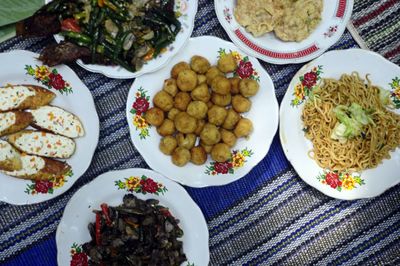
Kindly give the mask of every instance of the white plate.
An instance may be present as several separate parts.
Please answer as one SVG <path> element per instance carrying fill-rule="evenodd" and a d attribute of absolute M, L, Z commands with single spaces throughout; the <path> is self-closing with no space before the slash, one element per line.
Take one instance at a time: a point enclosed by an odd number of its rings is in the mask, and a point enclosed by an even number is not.
<path fill-rule="evenodd" d="M 127 117 L 132 141 L 145 160 L 151 168 L 180 183 L 186 185 L 193 187 L 201 187 L 219 185 L 223 185 L 237 180 L 245 175 L 264 158 L 268 151 L 278 126 L 278 105 L 275 94 L 273 82 L 268 74 L 259 63 L 258 60 L 252 57 L 248 57 L 233 44 L 215 37 L 208 36 L 204 36 L 190 39 L 187 45 L 178 56 L 173 59 L 168 66 L 154 73 L 143 76 L 135 80 L 129 92 L 127 104 Z M 151 107 L 153 96 L 162 88 L 164 80 L 170 77 L 170 71 L 173 65 L 181 61 L 190 62 L 190 58 L 195 55 L 200 55 L 208 59 L 213 66 L 217 63 L 219 51 L 224 48 L 226 52 L 235 51 L 242 59 L 251 62 L 255 74 L 254 78 L 259 78 L 260 90 L 257 95 L 251 98 L 252 106 L 251 111 L 243 115 L 252 120 L 254 126 L 254 130 L 249 139 L 240 138 L 233 149 L 238 151 L 237 156 L 241 156 L 245 161 L 243 166 L 232 169 L 235 173 L 219 174 L 212 171 L 208 171 L 207 167 L 211 166 L 211 159 L 209 158 L 205 165 L 199 166 L 189 163 L 183 167 L 178 167 L 173 164 L 170 157 L 162 154 L 158 147 L 161 138 L 154 127 L 149 128 L 145 127 L 142 131 L 133 124 L 135 117 L 131 112 L 133 104 L 136 100 L 137 92 L 141 89 L 147 92 L 142 96 L 147 96 Z"/>
<path fill-rule="evenodd" d="M 367 198 L 376 196 L 400 182 L 400 176 L 398 172 L 400 165 L 400 148 L 391 153 L 391 160 L 384 160 L 377 168 L 365 170 L 359 173 L 360 183 L 354 187 L 350 186 L 346 190 L 344 186 L 341 192 L 318 180 L 317 176 L 323 173 L 323 169 L 318 166 L 316 162 L 307 155 L 307 152 L 312 149 L 312 143 L 304 137 L 303 124 L 300 118 L 304 102 L 291 102 L 297 98 L 294 97 L 294 89 L 297 84 L 301 84 L 299 78 L 305 74 L 320 66 L 322 71 L 319 76 L 323 78 L 333 78 L 338 79 L 343 74 L 358 71 L 361 77 L 370 74 L 370 78 L 373 84 L 392 91 L 396 88 L 400 92 L 400 68 L 394 64 L 388 61 L 381 56 L 375 53 L 359 49 L 348 49 L 350 50 L 331 51 L 309 63 L 299 70 L 292 80 L 289 86 L 281 105 L 280 116 L 280 138 L 285 154 L 301 178 L 307 183 L 327 195 L 335 198 L 348 200 L 352 199 Z M 395 112 L 400 115 L 400 110 L 396 109 Z M 398 101 L 400 109 L 400 97 Z M 357 173 L 354 177 L 358 177 Z"/>
<path fill-rule="evenodd" d="M 264 61 L 276 64 L 285 64 L 306 62 L 315 58 L 320 55 L 339 40 L 344 31 L 352 13 L 353 4 L 353 0 L 324 0 L 323 3 L 322 21 L 310 36 L 301 42 L 284 42 L 277 38 L 274 33 L 268 33 L 260 37 L 255 37 L 238 24 L 234 17 L 233 12 L 237 0 L 214 0 L 216 13 L 221 24 L 230 37 L 236 45 L 247 53 Z"/>
<path fill-rule="evenodd" d="M 56 232 L 57 256 L 58 266 L 69 265 L 72 258 L 71 250 L 76 250 L 76 245 L 81 245 L 91 240 L 87 225 L 91 222 L 95 222 L 95 216 L 92 211 L 100 208 L 100 204 L 105 203 L 111 206 L 116 206 L 122 204 L 123 196 L 127 194 L 132 193 L 137 197 L 144 200 L 151 198 L 159 200 L 161 205 L 168 208 L 173 216 L 181 221 L 179 224 L 184 233 L 182 238 L 183 244 L 183 249 L 188 259 L 188 264 L 201 265 L 208 265 L 209 259 L 209 239 L 207 225 L 202 212 L 186 191 L 182 187 L 159 174 L 147 169 L 125 169 L 127 170 L 108 172 L 103 174 L 88 184 L 79 189 L 70 200 L 66 207 L 62 218 Z M 139 178 L 143 176 L 149 178 L 160 185 L 157 195 L 155 193 L 129 192 L 126 187 L 126 179 Z M 135 189 L 140 190 L 140 186 Z"/>
<path fill-rule="evenodd" d="M 136 72 L 131 72 L 120 66 L 108 66 L 83 63 L 81 59 L 77 60 L 77 64 L 89 71 L 102 74 L 110 78 L 121 79 L 135 78 L 147 73 L 150 73 L 162 68 L 182 49 L 191 35 L 194 27 L 194 22 L 197 11 L 198 1 L 180 0 L 175 0 L 175 7 L 174 5 L 175 12 L 180 12 L 182 15 L 177 19 L 181 22 L 182 26 L 181 32 L 176 36 L 175 41 L 165 48 L 168 50 L 154 59 L 145 64 L 142 69 Z M 64 38 L 59 35 L 55 35 L 56 42 L 60 42 Z M 45 3 L 51 2 L 51 0 L 46 0 Z"/>
<path fill-rule="evenodd" d="M 61 186 L 62 182 L 57 182 L 60 187 L 56 188 L 57 183 L 53 183 L 53 191 L 46 189 L 50 186 L 45 186 L 43 182 L 35 182 L 16 178 L 0 173 L 0 200 L 8 203 L 20 205 L 42 202 L 53 198 L 60 195 L 69 189 L 80 176 L 84 174 L 91 162 L 95 150 L 97 146 L 99 135 L 99 120 L 91 93 L 85 85 L 69 67 L 64 65 L 61 65 L 53 68 L 43 67 L 51 71 L 56 70 L 70 86 L 73 92 L 66 94 L 62 94 L 53 88 L 50 90 L 56 93 L 56 97 L 51 103 L 51 105 L 57 106 L 71 112 L 80 118 L 85 130 L 85 136 L 75 139 L 76 145 L 76 150 L 73 156 L 65 161 L 72 167 L 73 176 L 66 177 L 65 183 Z M 47 87 L 40 82 L 35 80 L 34 76 L 27 74 L 26 66 L 31 66 L 34 73 L 37 66 L 42 66 L 41 61 L 35 60 L 40 55 L 27 51 L 18 50 L 0 54 L 0 85 L 3 86 L 7 84 L 32 84 Z M 35 186 L 38 190 L 32 190 Z M 44 193 L 34 193 L 39 191 Z"/>

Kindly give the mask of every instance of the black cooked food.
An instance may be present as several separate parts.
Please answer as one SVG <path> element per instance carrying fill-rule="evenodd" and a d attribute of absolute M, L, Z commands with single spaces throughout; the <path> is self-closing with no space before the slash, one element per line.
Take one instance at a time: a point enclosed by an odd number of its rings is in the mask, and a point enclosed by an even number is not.
<path fill-rule="evenodd" d="M 175 38 L 181 29 L 181 25 L 174 10 L 175 0 L 55 0 L 39 9 L 33 16 L 18 23 L 17 28 L 17 34 L 25 36 L 44 36 L 58 33 L 65 37 L 65 43 L 57 45 L 41 54 L 40 59 L 45 63 L 49 62 L 55 64 L 67 63 L 76 59 L 77 55 L 87 63 L 102 64 L 114 64 L 119 65 L 131 71 L 136 71 L 141 69 L 144 63 L 158 56 Z M 58 48 L 66 43 L 84 48 L 82 52 L 76 53 L 77 48 L 71 49 Z M 52 50 L 57 50 L 57 53 L 51 53 Z M 90 51 L 88 56 L 86 50 Z"/>
<path fill-rule="evenodd" d="M 86 243 L 82 246 L 84 251 L 89 257 L 89 265 L 176 265 L 180 265 L 187 260 L 183 250 L 182 241 L 177 239 L 183 236 L 183 232 L 178 225 L 179 221 L 172 216 L 168 209 L 160 205 L 158 200 L 153 199 L 149 199 L 145 201 L 137 198 L 133 194 L 128 194 L 124 196 L 122 205 L 114 207 L 109 206 L 103 203 L 101 206 L 101 210 L 95 211 L 96 217 L 96 222 L 88 224 L 88 227 L 92 240 Z"/>

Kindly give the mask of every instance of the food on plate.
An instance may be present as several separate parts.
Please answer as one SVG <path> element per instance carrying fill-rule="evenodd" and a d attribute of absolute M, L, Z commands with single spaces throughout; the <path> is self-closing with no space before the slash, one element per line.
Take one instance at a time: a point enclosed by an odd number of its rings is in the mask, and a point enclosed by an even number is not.
<path fill-rule="evenodd" d="M 155 126 L 159 126 L 163 123 L 164 119 L 164 111 L 156 107 L 153 107 L 146 111 L 145 115 L 145 119 L 148 124 Z"/>
<path fill-rule="evenodd" d="M 140 200 L 132 194 L 128 194 L 123 197 L 123 203 L 119 206 L 109 206 L 105 203 L 100 205 L 100 210 L 95 210 L 96 220 L 88 225 L 91 240 L 82 245 L 83 252 L 89 256 L 88 265 L 182 265 L 187 259 L 183 249 L 183 243 L 179 239 L 183 236 L 183 232 L 179 225 L 179 220 L 173 217 L 168 208 L 160 205 L 158 200 L 154 199 Z"/>
<path fill-rule="evenodd" d="M 313 91 L 313 95 L 304 106 L 301 117 L 304 125 L 305 136 L 312 141 L 313 147 L 309 152 L 309 156 L 315 160 L 320 167 L 334 171 L 359 171 L 377 167 L 385 159 L 390 159 L 390 153 L 400 145 L 400 116 L 387 109 L 390 105 L 390 93 L 372 84 L 367 74 L 365 82 L 356 71 L 350 74 L 343 74 L 339 80 L 333 79 L 323 79 L 322 83 Z"/>
<path fill-rule="evenodd" d="M 0 111 L 21 110 L 32 108 L 36 108 L 45 105 L 49 104 L 55 97 L 54 93 L 46 89 L 39 86 L 33 85 L 9 85 L 5 87 L 0 87 Z"/>
<path fill-rule="evenodd" d="M 158 0 L 142 1 L 131 0 L 123 1 L 93 1 L 85 0 L 81 1 L 59 0 L 54 0 L 38 10 L 33 16 L 17 24 L 17 35 L 42 36 L 58 33 L 64 37 L 65 41 L 58 44 L 49 46 L 44 49 L 39 59 L 51 66 L 58 64 L 71 62 L 79 58 L 86 63 L 119 65 L 130 71 L 137 71 L 141 69 L 144 63 L 156 57 L 165 50 L 167 46 L 173 42 L 181 29 L 181 23 L 177 20 L 178 13 L 174 13 L 175 0 L 156 1 Z M 42 24 L 46 25 L 51 23 L 51 27 L 45 28 Z"/>
<path fill-rule="evenodd" d="M 75 151 L 75 143 L 72 139 L 62 136 L 49 133 L 42 131 L 23 130 L 8 136 L 8 141 L 15 147 L 22 152 L 32 155 L 44 156 L 54 158 L 70 158 Z"/>
<path fill-rule="evenodd" d="M 191 154 L 189 150 L 185 148 L 181 147 L 178 147 L 173 151 L 172 156 L 172 162 L 176 165 L 181 167 L 185 165 L 189 162 L 191 158 Z"/>
<path fill-rule="evenodd" d="M 30 125 L 33 119 L 31 113 L 22 111 L 10 111 L 8 112 L 0 113 L 0 137 L 9 134 L 20 131 L 20 130 L 24 129 Z"/>
<path fill-rule="evenodd" d="M 294 41 L 299 42 L 307 38 L 315 29 L 321 21 L 323 6 L 323 0 L 238 0 L 234 12 L 234 16 L 239 24 L 256 37 L 258 37 L 270 32 L 274 31 L 276 36 L 283 41 Z"/>
<path fill-rule="evenodd" d="M 178 145 L 177 142 L 176 138 L 172 136 L 167 136 L 161 139 L 159 147 L 162 152 L 167 155 L 171 155 L 172 153 Z"/>
<path fill-rule="evenodd" d="M 203 146 L 195 146 L 197 147 L 194 147 L 190 150 L 191 154 L 191 162 L 196 165 L 203 165 L 207 160 L 207 153 Z"/>
<path fill-rule="evenodd" d="M 21 154 L 20 158 L 22 163 L 22 167 L 20 170 L 8 171 L 0 171 L 7 175 L 23 179 L 40 180 L 50 180 L 55 178 L 66 174 L 70 170 L 70 166 L 66 163 L 51 159 L 37 156 L 33 155 Z"/>
<path fill-rule="evenodd" d="M 219 162 L 224 162 L 228 160 L 230 158 L 231 154 L 230 148 L 227 144 L 223 143 L 219 143 L 215 145 L 214 145 L 211 151 L 211 157 L 214 161 Z"/>
<path fill-rule="evenodd" d="M 259 92 L 259 85 L 257 81 L 232 77 L 232 73 L 238 67 L 233 54 L 228 54 L 222 54 L 217 62 L 217 66 L 211 66 L 209 60 L 202 56 L 196 55 L 192 57 L 189 64 L 185 62 L 180 62 L 172 66 L 171 77 L 165 80 L 162 90 L 156 93 L 153 102 L 156 107 L 150 108 L 145 114 L 147 123 L 157 126 L 157 131 L 162 137 L 159 146 L 162 153 L 170 155 L 173 163 L 178 166 L 183 166 L 190 162 L 196 165 L 204 164 L 207 160 L 207 154 L 211 154 L 211 158 L 219 162 L 229 160 L 232 153 L 229 149 L 234 147 L 239 137 L 249 137 L 253 129 L 252 121 L 242 117 L 239 113 L 249 112 L 251 105 L 250 98 Z M 162 111 L 167 118 L 161 123 Z M 158 109 L 156 118 L 154 109 Z M 174 106 L 170 109 L 172 101 Z"/>
<path fill-rule="evenodd" d="M 21 170 L 22 166 L 22 164 L 21 157 L 19 153 L 12 145 L 5 141 L 0 139 L 0 170 L 10 171 Z"/>
<path fill-rule="evenodd" d="M 32 125 L 39 129 L 44 130 L 67 137 L 72 138 L 76 138 L 84 136 L 85 132 L 82 124 L 78 117 L 71 113 L 59 107 L 53 106 L 44 106 L 36 109 L 30 110 L 33 117 L 33 121 Z"/>

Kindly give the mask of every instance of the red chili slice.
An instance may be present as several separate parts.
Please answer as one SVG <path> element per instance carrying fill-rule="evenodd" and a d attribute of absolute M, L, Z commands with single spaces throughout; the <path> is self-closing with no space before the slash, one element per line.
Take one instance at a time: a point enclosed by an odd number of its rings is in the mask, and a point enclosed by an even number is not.
<path fill-rule="evenodd" d="M 101 244 L 101 215 L 100 213 L 96 213 L 96 217 L 95 232 L 96 244 L 100 246 Z"/>
<path fill-rule="evenodd" d="M 73 18 L 69 18 L 64 20 L 61 22 L 61 29 L 62 31 L 66 31 L 81 32 L 80 26 L 78 24 L 77 20 Z"/>
<path fill-rule="evenodd" d="M 112 222 L 109 215 L 109 209 L 107 204 L 105 203 L 101 204 L 101 206 L 102 212 L 106 220 L 106 224 L 109 226 L 111 226 Z"/>

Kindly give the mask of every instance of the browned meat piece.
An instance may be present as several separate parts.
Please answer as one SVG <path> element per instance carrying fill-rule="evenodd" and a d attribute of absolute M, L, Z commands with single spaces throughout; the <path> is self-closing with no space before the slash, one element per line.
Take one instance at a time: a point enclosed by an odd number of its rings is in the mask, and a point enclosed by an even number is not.
<path fill-rule="evenodd" d="M 81 58 L 81 59 L 90 57 L 90 51 L 88 48 L 79 46 L 70 42 L 62 42 L 58 44 L 53 44 L 46 47 L 42 52 L 38 58 L 45 64 L 49 66 L 54 66 L 60 64 L 73 62 L 77 59 Z"/>
<path fill-rule="evenodd" d="M 52 35 L 58 33 L 61 29 L 61 25 L 57 15 L 42 14 L 38 14 L 21 21 L 16 24 L 16 31 L 17 35 L 30 36 L 47 36 Z"/>

